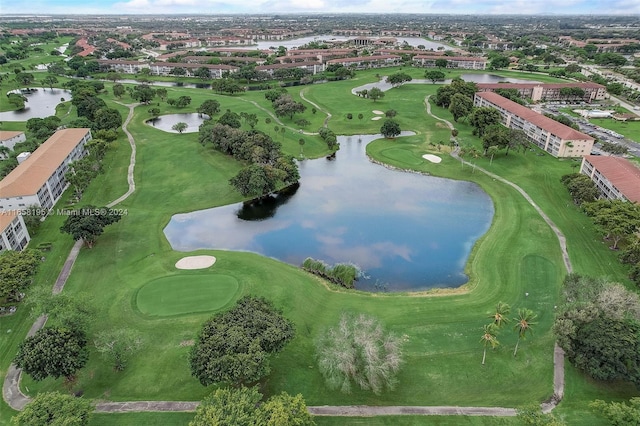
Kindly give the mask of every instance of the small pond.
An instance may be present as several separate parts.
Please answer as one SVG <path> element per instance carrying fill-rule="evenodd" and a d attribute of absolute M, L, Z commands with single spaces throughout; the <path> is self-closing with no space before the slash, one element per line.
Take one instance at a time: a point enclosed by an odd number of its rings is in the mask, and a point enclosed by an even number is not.
<path fill-rule="evenodd" d="M 24 110 L 0 112 L 0 121 L 25 121 L 32 118 L 43 118 L 54 115 L 56 106 L 61 102 L 61 98 L 68 102 L 72 97 L 70 92 L 66 90 L 54 88 L 54 89 L 33 88 L 28 92 L 24 90 L 22 94 L 26 97 L 27 101 Z"/>
<path fill-rule="evenodd" d="M 488 195 L 476 184 L 392 170 L 370 162 L 365 153 L 366 145 L 381 135 L 338 137 L 341 147 L 335 157 L 301 161 L 300 166 L 300 185 L 260 202 L 242 203 L 183 214 L 174 215 L 163 231 L 174 250 L 189 251 L 205 248 L 256 252 L 298 266 L 309 256 L 330 263 L 351 262 L 360 266 L 368 277 L 356 283 L 356 288 L 366 290 L 412 291 L 440 287 L 457 287 L 467 282 L 464 268 L 474 242 L 488 230 L 493 216 L 493 205 Z M 389 155 L 415 156 L 399 147 L 390 149 Z M 415 162 L 427 161 L 417 156 Z"/>
<path fill-rule="evenodd" d="M 160 116 L 155 119 L 146 120 L 146 124 L 147 124 L 163 131 L 173 133 L 180 133 L 172 128 L 174 125 L 180 122 L 186 123 L 188 127 L 182 133 L 193 133 L 199 131 L 199 126 L 209 117 L 205 114 L 191 113 L 181 113 L 179 114 L 169 114 Z"/>

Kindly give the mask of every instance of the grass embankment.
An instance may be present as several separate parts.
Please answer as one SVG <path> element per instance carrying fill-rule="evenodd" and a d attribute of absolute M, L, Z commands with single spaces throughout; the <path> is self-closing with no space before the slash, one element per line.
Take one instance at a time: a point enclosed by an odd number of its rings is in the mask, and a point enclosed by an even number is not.
<path fill-rule="evenodd" d="M 262 387 L 266 396 L 283 391 L 303 394 L 309 405 L 369 404 L 374 405 L 448 405 L 515 406 L 546 400 L 552 393 L 552 335 L 550 331 L 563 270 L 557 239 L 539 216 L 515 190 L 441 153 L 442 163 L 434 164 L 420 159 L 425 152 L 439 153 L 434 145 L 449 138 L 449 130 L 425 114 L 422 100 L 437 89 L 437 85 L 408 85 L 391 91 L 377 103 L 351 95 L 350 88 L 375 80 L 375 72 L 359 73 L 358 80 L 306 87 L 305 96 L 333 114 L 329 125 L 337 134 L 377 133 L 381 123 L 370 120 L 373 109 L 396 109 L 403 129 L 416 131 L 418 135 L 393 141 L 379 140 L 368 146 L 368 154 L 399 167 L 414 169 L 449 178 L 474 180 L 488 192 L 495 204 L 495 215 L 491 229 L 474 247 L 466 271 L 472 277 L 465 290 L 438 297 L 402 294 L 371 294 L 334 289 L 294 267 L 250 253 L 201 250 L 195 254 L 213 254 L 219 259 L 209 271 L 178 271 L 173 264 L 185 254 L 172 251 L 161 231 L 173 214 L 236 202 L 240 199 L 227 183 L 241 165 L 197 143 L 197 134 L 170 135 L 144 124 L 149 106 L 140 106 L 130 127 L 138 146 L 136 177 L 137 191 L 119 207 L 128 208 L 128 215 L 102 235 L 94 249 L 82 251 L 65 291 L 71 294 L 90 293 L 98 310 L 94 331 L 120 327 L 133 327 L 145 336 L 145 349 L 132 358 L 126 371 L 115 373 L 94 351 L 76 386 L 88 397 L 115 400 L 198 400 L 210 392 L 189 375 L 186 341 L 192 340 L 209 313 L 153 318 L 141 315 L 135 304 L 139 289 L 156 279 L 187 282 L 197 276 L 198 283 L 224 276 L 236 279 L 240 294 L 255 294 L 272 300 L 297 325 L 297 338 L 272 361 L 272 372 Z M 349 396 L 331 392 L 325 386 L 313 359 L 313 339 L 323 327 L 334 324 L 342 311 L 366 312 L 377 316 L 388 328 L 405 337 L 406 363 L 399 377 L 400 387 L 379 397 L 357 391 Z M 614 255 L 605 251 L 575 207 L 567 206 L 568 197 L 558 182 L 565 163 L 527 153 L 495 158 L 490 169 L 520 184 L 566 233 L 575 269 L 597 275 L 621 276 L 621 269 L 608 264 Z M 500 336 L 501 346 L 487 354 L 487 365 L 481 367 L 482 348 L 479 342 L 481 330 L 497 301 L 534 310 L 539 315 L 533 336 L 521 344 L 517 359 L 511 355 L 517 334 L 507 327 Z M 124 140 L 108 162 L 115 174 L 101 175 L 87 193 L 85 201 L 101 205 L 120 195 L 115 189 L 125 189 L 125 171 L 129 153 Z M 251 112 L 253 107 L 264 124 L 265 113 L 246 100 L 269 106 L 260 92 L 233 97 L 218 97 L 224 109 Z M 606 385 L 573 382 L 576 407 L 584 407 L 591 396 L 610 397 Z M 160 419 L 186 421 L 187 415 L 156 414 L 98 415 L 95 424 L 111 424 L 116 419 Z M 46 380 L 37 384 L 25 376 L 22 387 L 31 392 L 61 388 L 61 381 Z M 193 97 L 191 111 L 212 92 L 171 87 L 170 98 L 184 93 Z M 288 130 L 282 139 L 284 151 L 299 154 L 298 135 Z M 53 219 L 42 227 L 70 248 L 68 236 L 54 235 L 59 225 Z M 16 332 L 13 346 L 2 358 L 2 369 L 7 367 L 20 339 Z M 16 315 L 13 319 L 22 337 L 30 323 Z M 318 137 L 310 137 L 304 153 L 315 143 L 318 156 L 324 153 Z M 345 112 L 369 114 L 362 120 L 346 120 Z M 471 424 L 499 424 L 500 419 L 470 420 Z M 321 112 L 306 111 L 304 117 L 317 122 Z M 468 127 L 461 125 L 461 137 L 472 140 Z M 52 285 L 42 271 L 37 285 Z M 624 398 L 634 394 L 628 389 L 614 396 Z M 163 113 L 173 110 L 162 102 Z M 447 111 L 435 111 L 447 119 Z"/>

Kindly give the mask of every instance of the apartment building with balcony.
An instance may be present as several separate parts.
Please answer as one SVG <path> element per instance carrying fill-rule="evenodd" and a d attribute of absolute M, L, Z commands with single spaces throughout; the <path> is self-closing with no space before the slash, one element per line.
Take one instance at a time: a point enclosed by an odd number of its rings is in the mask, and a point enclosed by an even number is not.
<path fill-rule="evenodd" d="M 65 176 L 70 163 L 84 157 L 87 153 L 84 145 L 91 139 L 90 129 L 86 128 L 69 129 L 59 130 L 42 144 L 26 159 L 0 181 L 0 213 L 15 210 L 23 210 L 31 206 L 36 206 L 47 209 L 52 208 L 57 202 L 68 185 Z"/>
<path fill-rule="evenodd" d="M 581 165 L 580 172 L 590 177 L 599 190 L 603 198 L 613 200 L 618 199 L 640 203 L 640 169 L 626 159 L 620 157 L 587 155 L 583 159 Z"/>
<path fill-rule="evenodd" d="M 473 103 L 477 107 L 490 107 L 500 111 L 502 124 L 509 128 L 523 130 L 531 142 L 555 157 L 579 157 L 590 154 L 594 143 L 594 138 L 556 121 L 519 104 L 492 92 L 476 92 Z"/>

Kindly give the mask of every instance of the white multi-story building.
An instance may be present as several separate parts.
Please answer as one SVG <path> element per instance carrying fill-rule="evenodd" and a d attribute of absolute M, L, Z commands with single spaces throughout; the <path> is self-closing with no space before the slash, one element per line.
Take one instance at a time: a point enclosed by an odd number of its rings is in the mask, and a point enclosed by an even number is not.
<path fill-rule="evenodd" d="M 363 69 L 395 66 L 400 64 L 402 60 L 401 56 L 395 55 L 371 55 L 373 56 L 352 57 L 328 60 L 325 65 L 340 64 L 346 67 L 353 67 L 357 69 Z"/>
<path fill-rule="evenodd" d="M 85 145 L 91 138 L 90 128 L 74 128 L 70 129 L 59 130 L 40 146 L 31 155 L 0 181 L 0 211 L 23 210 L 31 206 L 36 206 L 47 209 L 52 208 L 59 199 L 67 185 L 65 175 L 71 162 L 80 159 L 86 155 Z"/>
<path fill-rule="evenodd" d="M 0 253 L 7 250 L 21 251 L 26 247 L 30 239 L 26 226 L 22 217 L 17 211 L 0 211 Z"/>
<path fill-rule="evenodd" d="M 3 147 L 12 151 L 16 143 L 24 142 L 26 139 L 25 133 L 21 131 L 0 131 L 0 147 Z M 0 159 L 9 157 L 3 151 L 5 150 L 0 150 Z"/>
<path fill-rule="evenodd" d="M 500 112 L 503 125 L 509 128 L 523 130 L 531 142 L 556 157 L 579 157 L 590 154 L 595 140 L 593 137 L 567 126 L 497 94 L 492 92 L 476 92 L 474 99 L 474 107 L 490 107 L 496 109 Z"/>
<path fill-rule="evenodd" d="M 614 200 L 617 199 L 640 203 L 640 168 L 636 167 L 633 163 L 623 158 L 611 156 L 600 156 L 588 155 L 583 157 L 580 172 L 590 177 L 592 181 L 596 184 L 603 198 Z"/>

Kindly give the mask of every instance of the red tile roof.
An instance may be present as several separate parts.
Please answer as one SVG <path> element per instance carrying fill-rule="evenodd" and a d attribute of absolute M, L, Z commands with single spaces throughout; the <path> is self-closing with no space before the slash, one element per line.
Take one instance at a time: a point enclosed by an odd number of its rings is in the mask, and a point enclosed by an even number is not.
<path fill-rule="evenodd" d="M 624 158 L 611 156 L 599 156 L 587 155 L 584 159 L 590 163 L 602 174 L 630 201 L 640 203 L 640 169 L 632 163 Z"/>
<path fill-rule="evenodd" d="M 526 120 L 544 130 L 565 140 L 596 140 L 588 135 L 556 121 L 532 110 L 524 106 L 505 98 L 493 92 L 477 92 L 475 96 L 483 98 L 492 103 L 508 111 L 513 114 Z"/>
<path fill-rule="evenodd" d="M 526 89 L 538 87 L 543 87 L 549 89 L 558 89 L 568 87 L 590 88 L 597 89 L 605 89 L 605 86 L 591 82 L 580 83 L 576 82 L 574 83 L 478 83 L 477 86 L 480 89 L 496 89 L 505 88 Z"/>

